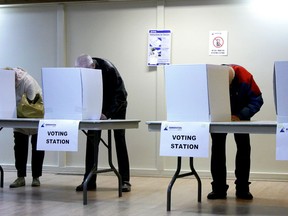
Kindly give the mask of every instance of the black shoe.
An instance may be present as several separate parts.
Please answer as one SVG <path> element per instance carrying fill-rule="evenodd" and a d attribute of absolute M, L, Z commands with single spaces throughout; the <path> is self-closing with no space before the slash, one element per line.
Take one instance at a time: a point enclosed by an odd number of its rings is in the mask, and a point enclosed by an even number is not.
<path fill-rule="evenodd" d="M 226 199 L 227 197 L 227 193 L 226 192 L 224 193 L 217 193 L 213 191 L 211 192 L 207 195 L 207 199 L 212 199 L 210 200 L 219 199 Z"/>
<path fill-rule="evenodd" d="M 236 197 L 237 199 L 252 200 L 253 199 L 253 195 L 248 191 L 249 192 L 240 192 L 236 191 Z"/>
<path fill-rule="evenodd" d="M 87 185 L 87 191 L 95 191 L 97 187 L 96 184 L 90 184 L 92 185 Z M 77 192 L 82 191 L 83 191 L 84 185 L 84 183 L 81 183 L 80 185 L 76 187 L 76 191 L 79 191 Z"/>
<path fill-rule="evenodd" d="M 25 186 L 25 178 L 23 177 L 18 177 L 11 185 L 10 183 L 10 188 L 16 188 Z"/>
<path fill-rule="evenodd" d="M 39 178 L 33 178 L 31 185 L 33 187 L 39 187 L 40 186 L 40 182 Z"/>
<path fill-rule="evenodd" d="M 123 182 L 122 187 L 122 192 L 130 192 L 131 190 L 131 184 L 128 182 Z"/>

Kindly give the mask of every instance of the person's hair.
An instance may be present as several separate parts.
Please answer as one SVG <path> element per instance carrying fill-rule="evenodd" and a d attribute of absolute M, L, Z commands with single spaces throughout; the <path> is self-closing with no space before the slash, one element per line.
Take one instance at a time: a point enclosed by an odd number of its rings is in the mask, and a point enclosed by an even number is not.
<path fill-rule="evenodd" d="M 94 68 L 95 65 L 94 64 L 92 57 L 86 54 L 83 54 L 78 57 L 77 58 L 75 62 L 75 66 L 78 67 L 90 68 Z"/>
<path fill-rule="evenodd" d="M 6 70 L 13 70 L 13 68 L 11 67 L 6 67 L 2 69 Z"/>

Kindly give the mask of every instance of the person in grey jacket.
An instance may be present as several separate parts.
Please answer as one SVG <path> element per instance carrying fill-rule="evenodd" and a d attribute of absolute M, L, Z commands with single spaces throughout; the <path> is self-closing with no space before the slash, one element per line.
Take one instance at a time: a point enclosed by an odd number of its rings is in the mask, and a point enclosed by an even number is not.
<path fill-rule="evenodd" d="M 36 187 L 40 186 L 39 176 L 42 176 L 42 170 L 45 152 L 43 151 L 37 151 L 36 147 L 37 143 L 37 129 L 32 129 L 14 128 L 14 146 L 15 166 L 17 170 L 17 178 L 11 185 L 10 183 L 10 188 L 16 188 L 20 187 L 25 186 L 26 169 L 27 165 L 29 141 L 29 137 L 31 136 L 32 152 L 31 162 L 32 176 L 33 178 L 31 186 Z M 16 101 L 16 107 L 21 100 L 23 94 L 25 93 L 28 101 L 32 102 L 35 98 L 37 94 L 42 95 L 42 90 L 37 82 L 28 72 L 21 68 L 17 67 L 18 68 L 8 68 L 15 73 L 15 79 Z"/>

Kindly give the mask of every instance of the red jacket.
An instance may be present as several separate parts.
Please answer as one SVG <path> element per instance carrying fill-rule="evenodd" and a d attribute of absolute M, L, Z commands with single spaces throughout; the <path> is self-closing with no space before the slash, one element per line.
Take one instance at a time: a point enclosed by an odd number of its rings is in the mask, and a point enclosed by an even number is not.
<path fill-rule="evenodd" d="M 230 86 L 230 99 L 231 111 L 232 115 L 236 115 L 242 120 L 248 120 L 259 111 L 264 102 L 262 96 L 262 94 L 252 75 L 244 67 L 237 65 L 231 64 L 230 66 L 235 70 L 235 76 Z"/>

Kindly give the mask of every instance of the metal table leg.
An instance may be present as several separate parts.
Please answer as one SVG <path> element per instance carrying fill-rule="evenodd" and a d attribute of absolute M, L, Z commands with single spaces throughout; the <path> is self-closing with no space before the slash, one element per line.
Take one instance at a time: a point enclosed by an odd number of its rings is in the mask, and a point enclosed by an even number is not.
<path fill-rule="evenodd" d="M 111 133 L 112 134 L 111 130 L 108 130 L 108 148 L 107 146 L 108 150 L 108 162 L 110 167 L 117 177 L 118 179 L 118 196 L 121 197 L 122 197 L 122 178 L 117 169 L 114 167 L 112 159 L 112 137 Z M 103 139 L 102 142 L 104 142 Z"/>
<path fill-rule="evenodd" d="M 182 178 L 187 176 L 194 175 L 197 181 L 198 185 L 198 202 L 202 202 L 201 201 L 202 185 L 201 180 L 194 167 L 193 162 L 193 157 L 190 157 L 190 166 L 191 172 L 180 174 L 179 174 L 181 170 L 181 162 L 182 158 L 178 156 L 177 161 L 177 167 L 175 172 L 169 184 L 167 191 L 167 211 L 170 211 L 171 209 L 171 194 L 172 188 L 177 178 Z"/>
<path fill-rule="evenodd" d="M 110 168 L 111 169 L 106 169 L 98 170 L 96 164 L 95 166 L 96 162 L 94 165 L 92 169 L 86 178 L 83 184 L 83 205 L 87 205 L 87 185 L 92 176 L 95 174 L 113 171 L 117 177 L 118 179 L 118 196 L 121 197 L 122 197 L 122 180 L 121 176 L 116 168 L 114 167 L 112 159 L 112 131 L 110 130 L 108 130 L 108 139 L 107 144 L 101 137 L 100 141 L 107 147 L 108 153 L 108 161 Z M 83 132 L 87 135 L 87 134 L 84 130 Z"/>
<path fill-rule="evenodd" d="M 0 181 L 0 187 L 3 188 L 4 182 L 4 172 L 2 166 L 0 166 L 0 172 L 1 176 Z M 4 127 L 0 127 L 0 132 L 3 128 Z"/>
<path fill-rule="evenodd" d="M 0 187 L 3 188 L 4 180 L 4 172 L 2 166 L 0 166 L 1 179 L 0 182 Z"/>

